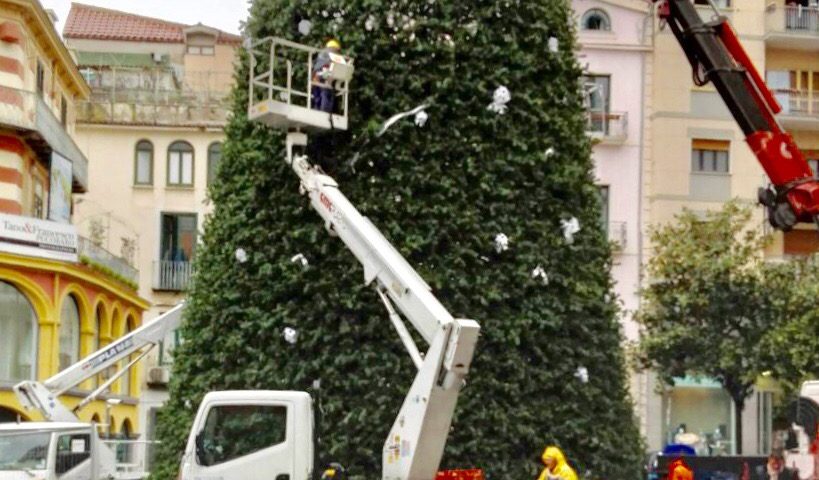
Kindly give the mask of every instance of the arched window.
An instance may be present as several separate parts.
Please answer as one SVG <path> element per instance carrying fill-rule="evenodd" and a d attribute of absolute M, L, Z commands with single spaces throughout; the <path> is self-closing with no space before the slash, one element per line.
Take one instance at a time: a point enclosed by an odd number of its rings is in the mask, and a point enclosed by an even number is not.
<path fill-rule="evenodd" d="M 130 444 L 122 442 L 116 444 L 116 458 L 118 463 L 129 463 L 131 460 L 131 453 Z M 133 428 L 129 419 L 124 419 L 118 433 L 117 438 L 124 440 L 130 440 L 133 434 Z"/>
<path fill-rule="evenodd" d="M 611 31 L 611 23 L 608 15 L 603 9 L 594 8 L 587 11 L 583 16 L 581 22 L 581 30 L 586 30 Z"/>
<path fill-rule="evenodd" d="M 73 296 L 69 295 L 65 299 L 61 308 L 59 334 L 59 372 L 70 366 L 78 361 L 80 353 L 80 317 L 78 304 Z"/>
<path fill-rule="evenodd" d="M 189 143 L 182 141 L 176 141 L 169 146 L 168 150 L 167 185 L 188 186 L 193 186 L 194 164 L 194 149 Z"/>
<path fill-rule="evenodd" d="M 131 382 L 132 377 L 130 368 L 127 368 L 128 364 L 134 359 L 132 357 L 128 357 L 121 362 L 120 368 L 124 369 L 124 372 L 121 378 L 121 387 L 120 391 L 122 395 L 130 396 L 132 395 Z M 125 331 L 124 336 L 134 330 L 134 321 L 133 317 L 129 316 L 126 321 L 125 326 Z"/>
<path fill-rule="evenodd" d="M 102 340 L 101 340 L 103 324 L 103 317 L 104 313 L 103 310 L 102 305 L 98 305 L 95 314 L 95 332 L 94 347 L 94 351 L 98 351 L 102 345 Z M 93 381 L 93 385 L 96 389 L 102 382 L 99 375 L 96 375 Z"/>
<path fill-rule="evenodd" d="M 14 286 L 5 282 L 0 282 L 0 333 L 0 380 L 18 381 L 34 379 L 36 360 L 36 336 L 37 318 L 32 306 L 25 296 Z"/>
<path fill-rule="evenodd" d="M 141 140 L 136 144 L 135 151 L 134 185 L 153 185 L 153 165 L 154 151 L 152 143 L 147 140 Z"/>
<path fill-rule="evenodd" d="M 207 184 L 209 185 L 213 182 L 216 176 L 216 170 L 219 163 L 221 159 L 222 153 L 222 144 L 219 142 L 213 142 L 208 148 L 208 159 Z"/>

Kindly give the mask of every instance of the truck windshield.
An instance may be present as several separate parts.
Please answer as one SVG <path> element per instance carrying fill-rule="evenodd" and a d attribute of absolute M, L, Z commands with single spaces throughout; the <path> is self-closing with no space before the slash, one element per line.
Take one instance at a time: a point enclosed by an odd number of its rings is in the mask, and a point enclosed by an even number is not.
<path fill-rule="evenodd" d="M 40 432 L 24 432 L 4 433 L 0 432 L 0 471 L 17 470 L 41 470 L 46 469 L 46 462 L 51 434 Z"/>

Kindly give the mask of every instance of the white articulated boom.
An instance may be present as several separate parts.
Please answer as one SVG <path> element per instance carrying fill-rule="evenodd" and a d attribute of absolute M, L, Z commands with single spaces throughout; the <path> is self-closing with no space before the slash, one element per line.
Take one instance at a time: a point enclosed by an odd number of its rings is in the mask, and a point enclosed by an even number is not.
<path fill-rule="evenodd" d="M 418 372 L 384 445 L 382 457 L 383 480 L 431 480 L 436 476 L 447 438 L 458 396 L 470 367 L 480 327 L 474 320 L 454 319 L 432 293 L 426 283 L 371 222 L 359 212 L 341 192 L 336 182 L 317 167 L 310 165 L 306 157 L 292 155 L 293 147 L 306 145 L 306 134 L 291 131 L 287 136 L 288 162 L 299 177 L 303 189 L 309 197 L 311 204 L 324 220 L 328 230 L 340 238 L 364 267 L 365 284 L 373 284 L 388 310 L 389 316 L 417 368 Z M 426 354 L 422 356 L 393 305 L 412 325 L 429 345 Z"/>
<path fill-rule="evenodd" d="M 93 400 L 169 334 L 180 325 L 183 305 L 180 304 L 159 317 L 100 349 L 44 381 L 24 381 L 14 386 L 14 391 L 18 399 L 25 409 L 34 409 L 39 411 L 45 420 L 57 422 L 79 422 L 75 412 Z M 137 351 L 142 351 L 138 356 L 89 395 L 72 411 L 58 400 L 59 396 L 121 361 L 128 358 Z"/>

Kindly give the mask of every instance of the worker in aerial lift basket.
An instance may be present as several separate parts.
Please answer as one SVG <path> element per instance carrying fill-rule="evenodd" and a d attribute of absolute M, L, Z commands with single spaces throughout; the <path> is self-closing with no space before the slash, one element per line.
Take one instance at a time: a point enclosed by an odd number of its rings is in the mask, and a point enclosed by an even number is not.
<path fill-rule="evenodd" d="M 563 453 L 557 446 L 548 446 L 544 451 L 541 458 L 545 467 L 537 480 L 578 480 L 577 474 L 567 462 Z"/>
<path fill-rule="evenodd" d="M 340 44 L 336 39 L 331 39 L 326 43 L 325 48 L 317 56 L 312 67 L 312 75 L 313 85 L 311 89 L 311 108 L 323 111 L 329 113 L 333 113 L 335 100 L 335 93 L 330 76 L 330 69 L 333 61 L 333 57 L 339 55 L 341 48 Z"/>

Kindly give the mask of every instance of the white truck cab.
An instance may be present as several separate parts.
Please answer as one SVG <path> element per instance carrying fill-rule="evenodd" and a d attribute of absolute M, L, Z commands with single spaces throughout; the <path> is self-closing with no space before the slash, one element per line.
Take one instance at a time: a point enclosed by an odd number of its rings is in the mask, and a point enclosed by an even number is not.
<path fill-rule="evenodd" d="M 222 391 L 209 393 L 204 397 L 194 421 L 182 460 L 179 479 L 190 480 L 312 480 L 314 464 L 314 425 L 312 399 L 307 392 L 279 391 Z"/>
<path fill-rule="evenodd" d="M 114 453 L 101 442 L 95 424 L 67 422 L 26 422 L 17 424 L 4 424 L 0 430 L 0 480 L 78 480 L 114 478 L 115 474 L 114 468 L 115 462 Z"/>

